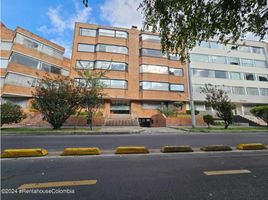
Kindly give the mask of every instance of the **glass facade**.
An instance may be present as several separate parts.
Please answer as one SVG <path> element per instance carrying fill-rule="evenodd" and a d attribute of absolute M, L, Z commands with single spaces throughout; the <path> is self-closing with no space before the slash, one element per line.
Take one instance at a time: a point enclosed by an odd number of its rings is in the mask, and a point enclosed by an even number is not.
<path fill-rule="evenodd" d="M 113 53 L 128 54 L 128 48 L 124 46 L 107 45 L 105 45 L 107 44 L 97 44 L 96 47 L 96 51 L 99 52 L 108 52 Z"/>
<path fill-rule="evenodd" d="M 96 37 L 96 34 L 98 32 L 94 29 L 84 28 L 80 28 L 80 35 L 85 36 Z"/>
<path fill-rule="evenodd" d="M 94 52 L 95 50 L 95 45 L 87 44 L 83 44 L 79 43 L 78 46 L 78 51 L 85 52 Z"/>
<path fill-rule="evenodd" d="M 3 51 L 1 50 L 10 51 L 12 46 L 12 42 L 2 41 L 0 43 L 0 50 Z"/>
<path fill-rule="evenodd" d="M 0 58 L 0 68 L 6 68 L 8 64 L 8 59 Z"/>
<path fill-rule="evenodd" d="M 169 68 L 169 73 L 170 75 L 179 76 L 183 76 L 183 69 L 181 68 Z"/>
<path fill-rule="evenodd" d="M 5 82 L 7 84 L 19 86 L 28 87 L 34 87 L 36 82 L 36 78 L 31 77 L 19 74 L 12 73 L 8 73 L 6 77 Z"/>
<path fill-rule="evenodd" d="M 126 63 L 116 62 L 100 61 L 96 61 L 95 65 L 95 69 L 106 69 L 118 71 L 127 71 L 127 65 Z"/>
<path fill-rule="evenodd" d="M 79 69 L 93 69 L 94 67 L 94 61 L 81 60 L 77 60 L 76 63 L 76 68 Z"/>
<path fill-rule="evenodd" d="M 22 65 L 28 67 L 35 69 L 37 69 L 39 65 L 39 61 L 30 57 L 25 56 L 21 54 L 16 53 L 12 53 L 11 60 L 10 62 L 13 63 Z"/>
<path fill-rule="evenodd" d="M 259 95 L 259 91 L 258 88 L 248 87 L 246 89 L 248 95 Z"/>
<path fill-rule="evenodd" d="M 164 74 L 168 74 L 168 67 L 164 66 L 152 65 L 141 65 L 140 68 L 140 73 L 153 73 Z"/>
<path fill-rule="evenodd" d="M 170 91 L 173 91 L 184 92 L 184 85 L 182 84 L 170 84 Z"/>
<path fill-rule="evenodd" d="M 141 36 L 140 36 L 142 41 L 149 41 L 156 42 L 160 42 L 161 40 L 160 36 L 156 35 L 145 34 L 141 34 Z"/>
<path fill-rule="evenodd" d="M 163 58 L 161 57 L 167 58 L 167 55 L 163 54 L 161 50 L 151 49 L 142 48 L 140 52 L 141 55 L 144 56 L 158 57 Z"/>

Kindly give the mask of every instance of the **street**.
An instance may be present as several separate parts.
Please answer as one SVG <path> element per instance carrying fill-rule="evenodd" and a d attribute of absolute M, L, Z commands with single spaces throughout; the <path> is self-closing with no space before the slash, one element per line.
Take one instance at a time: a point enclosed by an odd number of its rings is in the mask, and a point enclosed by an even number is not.
<path fill-rule="evenodd" d="M 8 148 L 44 148 L 51 152 L 57 152 L 61 151 L 65 148 L 72 147 L 98 147 L 104 150 L 112 150 L 119 146 L 136 145 L 140 146 L 144 145 L 152 149 L 158 149 L 165 145 L 190 145 L 193 147 L 200 147 L 204 145 L 208 145 L 223 144 L 233 146 L 235 146 L 239 143 L 261 143 L 268 144 L 268 134 L 263 132 L 264 133 L 195 133 L 179 133 L 177 134 L 173 133 L 151 134 L 153 135 L 143 134 L 121 135 L 64 135 L 66 136 L 58 135 L 26 136 L 25 135 L 19 136 L 18 135 L 14 136 L 2 135 L 1 140 L 1 150 Z"/>
<path fill-rule="evenodd" d="M 52 184 L 49 182 L 62 181 L 71 181 L 96 180 L 96 184 L 55 187 L 58 189 L 68 189 L 74 192 L 74 194 L 57 194 L 53 195 L 45 194 L 2 194 L 2 199 L 25 199 L 29 200 L 34 199 L 62 199 L 66 200 L 70 199 L 103 200 L 126 200 L 130 199 L 167 200 L 183 199 L 204 200 L 210 199 L 225 200 L 260 200 L 268 199 L 268 156 L 267 151 L 252 152 L 206 153 L 183 153 L 163 154 L 131 155 L 91 156 L 69 157 L 56 157 L 9 159 L 2 160 L 2 189 L 13 189 L 14 191 L 23 184 L 41 183 Z M 224 174 L 209 176 L 203 173 L 207 171 L 217 171 L 219 170 L 243 170 L 238 174 Z M 43 189 L 53 189 L 51 188 L 40 188 Z M 245 170 L 250 173 L 244 173 Z"/>

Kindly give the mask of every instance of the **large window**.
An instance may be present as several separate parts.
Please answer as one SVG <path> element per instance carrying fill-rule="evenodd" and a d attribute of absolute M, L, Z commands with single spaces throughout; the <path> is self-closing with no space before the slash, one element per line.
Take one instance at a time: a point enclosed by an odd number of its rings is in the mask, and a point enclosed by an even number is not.
<path fill-rule="evenodd" d="M 76 68 L 79 69 L 93 69 L 94 67 L 94 61 L 82 60 L 77 60 L 76 63 Z"/>
<path fill-rule="evenodd" d="M 215 78 L 229 79 L 228 78 L 228 73 L 225 71 L 220 71 L 216 70 L 215 73 Z"/>
<path fill-rule="evenodd" d="M 0 68 L 6 68 L 8 64 L 8 59 L 0 58 Z"/>
<path fill-rule="evenodd" d="M 232 87 L 232 93 L 238 95 L 244 95 L 245 94 L 245 90 L 244 87 Z"/>
<path fill-rule="evenodd" d="M 245 76 L 245 80 L 256 80 L 255 77 L 256 76 L 252 73 L 246 73 L 244 74 Z"/>
<path fill-rule="evenodd" d="M 94 29 L 84 28 L 80 28 L 80 35 L 85 36 L 97 37 L 96 36 L 96 30 Z"/>
<path fill-rule="evenodd" d="M 226 57 L 222 56 L 210 56 L 210 62 L 220 64 L 226 64 Z"/>
<path fill-rule="evenodd" d="M 200 47 L 205 48 L 210 48 L 210 46 L 209 42 L 203 41 L 199 44 Z"/>
<path fill-rule="evenodd" d="M 122 89 L 127 89 L 128 85 L 127 87 L 127 81 L 123 80 L 119 80 L 105 79 L 101 79 L 102 83 L 103 83 L 105 88 L 109 88 Z"/>
<path fill-rule="evenodd" d="M 151 82 L 143 81 L 145 82 L 140 82 L 140 89 L 143 90 L 155 90 L 168 91 L 169 89 L 169 85 L 168 83 L 160 82 Z"/>
<path fill-rule="evenodd" d="M 257 75 L 259 81 L 262 81 L 267 82 L 268 80 L 268 76 L 266 75 Z"/>
<path fill-rule="evenodd" d="M 128 48 L 124 46 L 107 45 L 105 45 L 107 44 L 98 44 L 96 47 L 96 51 L 103 52 L 119 53 L 122 54 L 128 54 Z"/>
<path fill-rule="evenodd" d="M 127 65 L 126 63 L 116 62 L 99 61 L 98 61 L 96 61 L 95 68 L 98 69 L 107 69 L 111 70 L 126 71 L 127 69 Z"/>
<path fill-rule="evenodd" d="M 209 56 L 208 55 L 196 54 L 190 54 L 190 57 L 191 61 L 202 62 L 209 62 Z"/>
<path fill-rule="evenodd" d="M 240 65 L 240 61 L 239 58 L 232 57 L 228 57 L 227 59 L 228 63 L 226 64 L 235 65 Z"/>
<path fill-rule="evenodd" d="M 250 53 L 251 52 L 251 48 L 248 46 L 239 46 L 238 49 L 240 52 Z"/>
<path fill-rule="evenodd" d="M 6 77 L 5 82 L 7 84 L 20 86 L 27 87 L 34 87 L 36 82 L 36 79 L 28 76 L 26 76 L 19 74 L 12 73 L 8 73 Z"/>
<path fill-rule="evenodd" d="M 248 87 L 247 89 L 246 87 L 247 94 L 250 95 L 259 95 L 259 93 L 258 88 Z"/>
<path fill-rule="evenodd" d="M 24 65 L 24 66 L 32 68 L 37 69 L 38 65 L 39 65 L 39 61 L 35 59 L 29 57 L 16 53 L 12 53 L 11 59 L 11 63 L 15 63 L 17 64 Z"/>
<path fill-rule="evenodd" d="M 241 80 L 242 79 L 241 76 L 240 72 L 230 72 L 230 79 L 235 80 Z"/>
<path fill-rule="evenodd" d="M 169 73 L 170 75 L 179 76 L 183 76 L 183 69 L 181 68 L 169 68 Z"/>
<path fill-rule="evenodd" d="M 255 65 L 256 67 L 260 67 L 265 68 L 266 66 L 266 61 L 255 60 Z"/>
<path fill-rule="evenodd" d="M 78 51 L 85 52 L 94 52 L 95 50 L 95 46 L 90 44 L 80 44 L 79 42 L 78 47 Z"/>
<path fill-rule="evenodd" d="M 141 34 L 141 40 L 145 41 L 160 42 L 161 40 L 161 38 L 159 36 L 155 35 L 145 34 Z"/>
<path fill-rule="evenodd" d="M 12 44 L 12 42 L 1 41 L 0 44 L 0 50 L 4 50 L 8 51 L 11 50 Z"/>
<path fill-rule="evenodd" d="M 264 54 L 264 49 L 259 47 L 252 47 L 252 53 L 260 54 Z"/>
<path fill-rule="evenodd" d="M 210 42 L 210 48 L 215 49 L 226 49 L 223 47 L 225 46 L 221 44 L 216 42 Z"/>
<path fill-rule="evenodd" d="M 241 62 L 243 66 L 252 67 L 254 66 L 254 64 L 253 60 L 249 59 L 241 59 Z"/>
<path fill-rule="evenodd" d="M 260 94 L 263 96 L 268 96 L 268 88 L 260 88 Z"/>
<path fill-rule="evenodd" d="M 180 56 L 179 55 L 173 54 L 170 53 L 168 57 L 170 60 L 180 60 Z"/>
<path fill-rule="evenodd" d="M 143 73 L 155 73 L 164 74 L 168 74 L 168 67 L 164 66 L 152 65 L 141 65 L 140 68 L 140 72 Z"/>
<path fill-rule="evenodd" d="M 100 29 L 98 30 L 99 36 L 103 36 L 114 37 L 126 38 L 128 37 L 128 33 L 125 31 L 110 30 L 108 29 Z"/>
<path fill-rule="evenodd" d="M 199 93 L 203 90 L 201 89 L 204 88 L 204 85 L 198 84 L 193 84 L 192 87 L 193 92 L 195 93 Z"/>
<path fill-rule="evenodd" d="M 151 49 L 142 48 L 141 51 L 141 55 L 144 56 L 160 57 L 167 57 L 167 55 L 163 54 L 161 50 Z"/>
<path fill-rule="evenodd" d="M 228 94 L 231 94 L 232 92 L 232 88 L 230 86 L 226 86 L 222 85 L 218 87 Z"/>
<path fill-rule="evenodd" d="M 191 70 L 193 71 L 193 77 L 197 77 L 208 78 L 214 78 L 214 71 L 205 69 L 195 69 Z"/>
<path fill-rule="evenodd" d="M 184 85 L 182 84 L 170 84 L 170 91 L 173 91 L 184 92 Z"/>

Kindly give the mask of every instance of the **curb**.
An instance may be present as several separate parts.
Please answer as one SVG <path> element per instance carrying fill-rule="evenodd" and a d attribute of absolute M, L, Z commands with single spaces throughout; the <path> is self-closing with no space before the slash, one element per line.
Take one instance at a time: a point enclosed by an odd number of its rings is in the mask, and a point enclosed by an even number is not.
<path fill-rule="evenodd" d="M 63 156 L 78 155 L 100 155 L 101 153 L 100 149 L 96 147 L 91 147 L 93 148 L 65 148 L 62 154 L 60 155 Z"/>
<path fill-rule="evenodd" d="M 116 148 L 115 154 L 138 154 L 149 153 L 149 149 L 147 147 L 143 146 L 120 146 Z"/>
<path fill-rule="evenodd" d="M 40 148 L 37 148 L 33 149 L 5 149 L 3 153 L 1 153 L 1 158 L 9 158 L 26 157 L 33 157 L 44 156 L 48 154 L 47 150 Z"/>
<path fill-rule="evenodd" d="M 200 148 L 200 150 L 205 151 L 232 151 L 232 148 L 230 146 L 226 145 L 206 145 L 208 146 L 204 146 Z"/>
<path fill-rule="evenodd" d="M 267 149 L 265 145 L 261 143 L 250 143 L 246 144 L 238 144 L 237 147 L 238 150 L 263 150 Z"/>
<path fill-rule="evenodd" d="M 167 153 L 180 152 L 193 152 L 193 149 L 188 145 L 181 145 L 179 146 L 163 146 L 160 151 L 163 153 Z"/>

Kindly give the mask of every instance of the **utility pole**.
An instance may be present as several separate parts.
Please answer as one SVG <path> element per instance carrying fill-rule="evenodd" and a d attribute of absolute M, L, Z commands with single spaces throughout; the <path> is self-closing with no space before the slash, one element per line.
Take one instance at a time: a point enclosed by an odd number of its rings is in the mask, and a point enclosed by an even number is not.
<path fill-rule="evenodd" d="M 188 88 L 190 104 L 191 114 L 192 128 L 195 128 L 196 125 L 195 110 L 193 98 L 193 94 L 192 85 L 191 77 L 190 62 L 191 62 L 190 59 L 187 59 L 186 62 L 187 71 L 188 83 Z M 187 52 L 188 56 L 190 56 L 189 51 L 187 48 Z"/>

